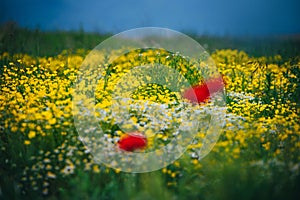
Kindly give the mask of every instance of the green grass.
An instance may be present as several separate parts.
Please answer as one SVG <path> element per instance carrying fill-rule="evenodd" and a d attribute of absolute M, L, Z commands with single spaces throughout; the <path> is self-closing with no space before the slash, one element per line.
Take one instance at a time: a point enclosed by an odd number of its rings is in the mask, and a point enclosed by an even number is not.
<path fill-rule="evenodd" d="M 111 34 L 89 33 L 83 30 L 73 31 L 57 31 L 45 32 L 38 29 L 33 30 L 24 28 L 21 28 L 16 24 L 12 22 L 11 23 L 7 23 L 0 26 L 0 52 L 7 52 L 11 54 L 20 53 L 25 53 L 34 56 L 52 56 L 56 55 L 62 51 L 65 50 L 75 51 L 77 49 L 92 49 L 105 39 L 111 36 Z M 200 36 L 192 33 L 186 33 L 200 43 L 207 51 L 211 53 L 218 49 L 234 49 L 243 50 L 251 56 L 259 57 L 260 56 L 273 56 L 279 54 L 285 59 L 300 55 L 300 35 L 286 36 L 258 37 L 248 37 L 214 36 L 204 35 Z"/>
<path fill-rule="evenodd" d="M 60 31 L 44 32 L 37 29 L 33 30 L 18 27 L 15 23 L 9 23 L 4 25 L 0 26 L 0 52 L 7 52 L 11 54 L 24 53 L 35 56 L 54 56 L 66 49 L 72 52 L 74 50 L 83 48 L 86 49 L 92 49 L 102 41 L 109 37 L 109 34 L 89 33 L 85 33 L 83 30 L 79 31 L 72 31 L 68 32 L 64 31 Z"/>
<path fill-rule="evenodd" d="M 298 199 L 300 195 L 299 189 L 300 185 L 300 175 L 290 170 L 299 171 L 299 149 L 296 149 L 294 155 L 289 155 L 289 142 L 293 142 L 293 139 L 287 141 L 282 151 L 286 153 L 280 162 L 272 157 L 272 148 L 269 152 L 262 148 L 259 140 L 247 137 L 252 143 L 242 150 L 239 158 L 233 159 L 225 150 L 213 151 L 200 162 L 201 168 L 195 169 L 188 154 L 184 154 L 179 160 L 180 166 L 172 165 L 166 169 L 180 173 L 174 178 L 160 170 L 142 174 L 118 173 L 100 164 L 101 173 L 93 173 L 93 171 L 85 171 L 83 165 L 78 165 L 73 174 L 65 177 L 59 176 L 55 179 L 46 179 L 50 183 L 48 195 L 43 195 L 41 191 L 33 191 L 31 187 L 32 180 L 23 181 L 25 185 L 24 190 L 18 188 L 24 167 L 32 167 L 35 161 L 42 161 L 45 152 L 50 151 L 63 143 L 66 138 L 66 143 L 77 147 L 79 151 L 84 151 L 83 145 L 78 143 L 75 127 L 71 124 L 69 128 L 70 135 L 63 137 L 46 136 L 47 141 L 36 141 L 37 146 L 24 146 L 23 141 L 26 133 L 18 132 L 14 133 L 9 130 L 4 129 L 4 120 L 0 119 L 1 150 L 0 155 L 0 199 L 145 199 L 204 199 L 208 200 L 261 199 Z M 85 49 L 90 50 L 110 36 L 97 33 L 87 33 L 82 30 L 70 32 L 58 31 L 46 32 L 21 28 L 12 23 L 0 26 L 0 54 L 7 52 L 11 55 L 21 53 L 30 55 L 34 57 L 43 57 L 56 56 L 64 50 L 71 54 L 78 49 Z M 289 100 L 296 102 L 299 109 L 299 81 L 300 73 L 297 64 L 300 53 L 300 38 L 295 36 L 286 38 L 282 37 L 264 38 L 243 38 L 200 36 L 189 34 L 212 53 L 219 49 L 236 49 L 246 51 L 251 58 L 263 56 L 267 57 L 279 54 L 284 58 L 278 65 L 290 60 L 292 66 L 286 75 L 295 74 L 295 78 L 290 78 L 291 82 L 297 84 L 297 88 L 293 94 L 287 93 L 282 102 Z M 271 97 L 277 98 L 279 94 L 269 91 L 266 87 L 265 95 L 262 102 L 269 105 Z M 3 65 L 9 65 L 10 60 L 0 60 L 0 75 L 4 75 Z M 270 140 L 274 142 L 273 147 L 277 141 L 274 135 L 270 134 Z M 263 112 L 256 118 L 272 116 Z M 54 160 L 58 157 L 56 153 L 50 152 Z M 226 141 L 226 136 L 222 135 L 219 141 Z M 272 76 L 262 80 L 271 82 Z M 56 166 L 65 164 L 55 161 Z M 38 153 L 41 149 L 45 150 L 43 154 Z M 57 74 L 65 79 L 63 73 Z M 40 180 L 38 184 L 42 185 L 44 180 Z M 259 162 L 250 164 L 253 160 Z M 33 154 L 35 159 L 30 160 Z M 78 157 L 81 161 L 84 156 Z M 259 64 L 261 68 L 265 64 Z M 269 113 L 275 113 L 272 109 Z"/>

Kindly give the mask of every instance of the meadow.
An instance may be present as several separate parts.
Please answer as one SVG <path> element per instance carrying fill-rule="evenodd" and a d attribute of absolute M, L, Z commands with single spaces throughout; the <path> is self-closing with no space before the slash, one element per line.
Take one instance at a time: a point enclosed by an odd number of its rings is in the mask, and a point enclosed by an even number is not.
<path fill-rule="evenodd" d="M 12 24 L 1 27 L 0 62 L 0 179 L 0 199 L 160 199 L 298 199 L 300 195 L 300 106 L 300 59 L 299 38 L 295 37 L 291 39 L 283 38 L 259 39 L 251 38 L 236 39 L 227 37 L 192 36 L 201 44 L 207 48 L 225 82 L 225 100 L 227 109 L 224 121 L 225 125 L 218 141 L 209 154 L 200 160 L 196 152 L 202 145 L 196 142 L 191 143 L 180 159 L 160 170 L 141 174 L 127 173 L 94 162 L 93 157 L 79 139 L 72 113 L 73 88 L 78 74 L 78 70 L 86 56 L 92 48 L 109 36 L 90 33 L 86 33 L 82 30 L 75 32 L 42 32 L 38 30 L 21 29 Z M 143 95 L 134 95 L 138 99 L 149 99 L 159 103 L 167 103 L 174 100 L 177 96 L 165 88 L 152 87 L 142 88 Z M 166 59 L 170 55 L 166 52 L 149 51 L 144 52 L 142 62 L 160 62 L 171 65 Z M 113 126 L 112 120 L 104 119 L 108 137 L 118 140 L 123 134 Z M 105 109 L 107 102 L 101 101 L 107 93 L 101 89 L 96 95 L 98 99 L 97 106 Z M 110 71 L 117 73 L 117 69 L 123 73 L 129 64 L 119 61 Z M 137 56 L 141 52 L 134 52 L 126 56 L 134 63 L 142 60 Z M 191 66 L 177 59 L 176 66 L 186 67 L 187 71 L 192 70 Z M 154 142 L 163 145 L 168 135 L 160 135 Z M 196 137 L 203 137 L 200 130 Z M 104 87 L 109 91 L 109 86 Z"/>

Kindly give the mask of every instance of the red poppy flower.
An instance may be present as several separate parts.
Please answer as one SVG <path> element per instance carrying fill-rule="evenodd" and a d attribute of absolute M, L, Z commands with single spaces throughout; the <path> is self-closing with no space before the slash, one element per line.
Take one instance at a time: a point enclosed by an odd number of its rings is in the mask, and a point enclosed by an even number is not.
<path fill-rule="evenodd" d="M 224 86 L 223 78 L 222 77 L 218 77 L 218 78 L 211 79 L 207 81 L 200 85 L 196 85 L 192 87 L 187 89 L 183 94 L 183 97 L 187 99 L 193 103 L 199 103 L 206 102 L 209 98 L 211 94 L 218 92 L 223 90 Z"/>
<path fill-rule="evenodd" d="M 127 134 L 122 137 L 121 138 L 118 143 L 119 148 L 126 151 L 133 151 L 138 149 L 142 149 L 146 147 L 147 143 L 147 139 L 141 134 L 136 132 L 132 132 L 134 133 Z"/>

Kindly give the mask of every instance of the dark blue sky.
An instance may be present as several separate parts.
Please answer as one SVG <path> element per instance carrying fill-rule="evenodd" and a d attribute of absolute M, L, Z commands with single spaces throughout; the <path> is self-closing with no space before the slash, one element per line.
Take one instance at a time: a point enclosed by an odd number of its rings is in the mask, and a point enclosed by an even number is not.
<path fill-rule="evenodd" d="M 102 31 L 115 33 L 133 28 L 145 26 L 155 26 L 169 28 L 179 31 L 183 31 L 221 35 L 267 35 L 296 34 L 300 33 L 300 0 L 189 0 L 175 0 L 171 1 L 163 0 L 100 0 L 24 0 L 0 0 L 0 22 L 4 22 L 8 20 L 15 20 L 19 25 L 31 28 L 39 27 L 44 30 L 55 30 L 59 29 L 68 30 L 78 30 L 81 25 L 85 31 Z"/>

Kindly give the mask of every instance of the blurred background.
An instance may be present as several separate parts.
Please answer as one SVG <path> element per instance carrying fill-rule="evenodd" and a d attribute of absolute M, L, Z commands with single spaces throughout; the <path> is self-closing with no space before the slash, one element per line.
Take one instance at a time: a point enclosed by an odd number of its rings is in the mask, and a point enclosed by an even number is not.
<path fill-rule="evenodd" d="M 0 51 L 13 53 L 17 52 L 38 55 L 50 55 L 59 53 L 64 49 L 86 48 L 91 49 L 111 35 L 130 29 L 147 26 L 163 27 L 186 33 L 194 38 L 210 52 L 219 49 L 229 48 L 243 50 L 253 56 L 281 54 L 295 55 L 299 54 L 300 38 L 300 1 L 296 0 L 214 0 L 208 1 L 198 0 L 174 1 L 160 0 L 145 0 L 141 1 L 133 0 L 122 1 L 112 0 L 46 0 L 42 1 L 36 0 L 2 0 L 0 7 Z M 282 48 L 284 42 L 285 49 Z"/>
<path fill-rule="evenodd" d="M 206 1 L 200 0 L 188 0 L 184 1 L 178 0 L 169 1 L 165 0 L 145 0 L 141 1 L 133 0 L 122 1 L 114 0 L 47 0 L 43 1 L 37 0 L 3 0 L 1 8 L 1 23 L 8 21 L 16 21 L 21 27 L 38 28 L 42 30 L 76 30 L 83 29 L 88 32 L 115 33 L 138 27 L 147 26 L 155 26 L 169 28 L 174 30 L 194 33 L 199 34 L 241 36 L 261 36 L 288 35 L 300 33 L 300 1 L 296 0 L 227 0 L 229 1 L 217 0 Z"/>

